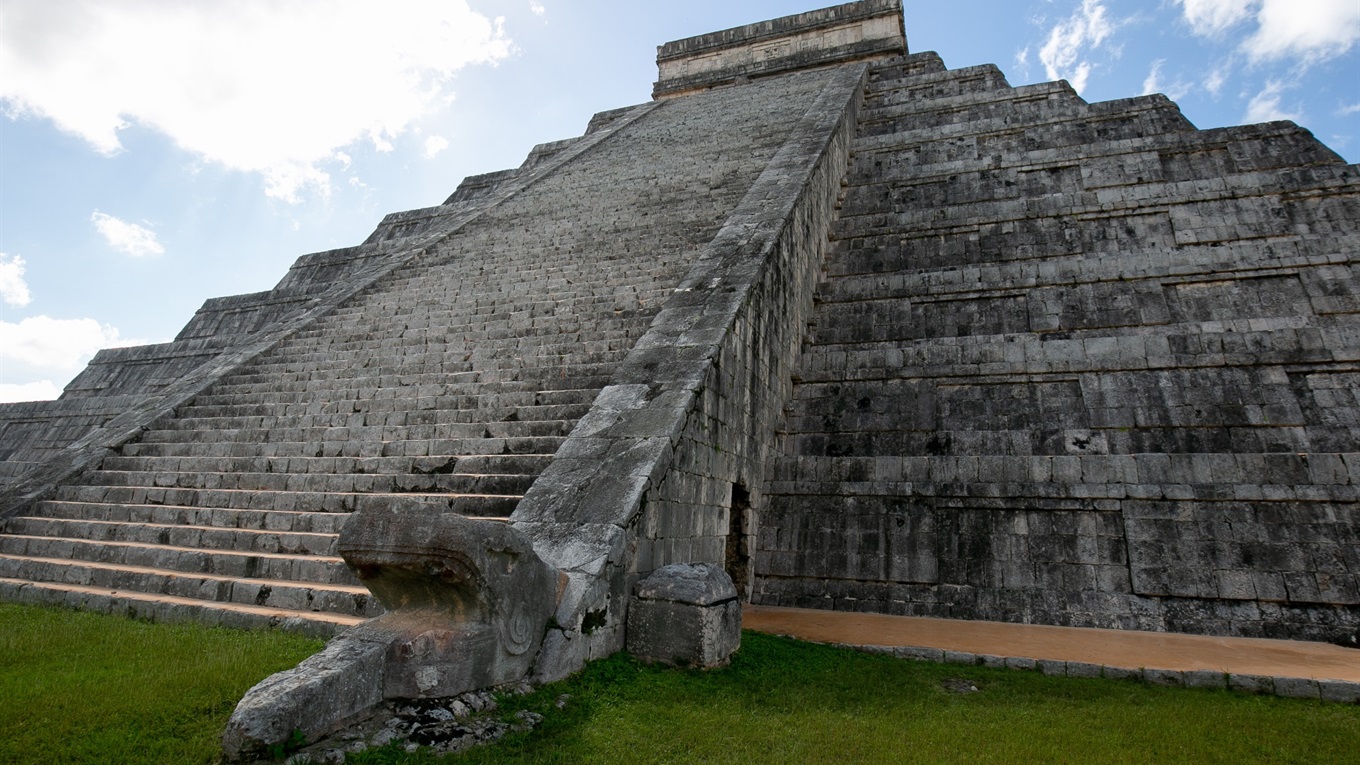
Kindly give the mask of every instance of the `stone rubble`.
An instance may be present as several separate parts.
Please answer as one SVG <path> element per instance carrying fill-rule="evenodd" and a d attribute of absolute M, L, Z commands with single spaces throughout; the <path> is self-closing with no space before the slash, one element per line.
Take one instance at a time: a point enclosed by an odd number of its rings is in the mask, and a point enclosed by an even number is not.
<path fill-rule="evenodd" d="M 500 689 L 471 692 L 452 697 L 404 700 L 385 702 L 366 719 L 332 736 L 310 744 L 290 755 L 285 761 L 289 765 L 340 765 L 349 754 L 396 744 L 410 753 L 422 748 L 438 753 L 453 753 L 496 741 L 509 733 L 530 731 L 543 720 L 541 715 L 525 710 L 516 713 L 513 722 L 503 719 L 497 698 L 503 695 L 524 695 L 533 691 L 530 685 L 523 683 Z M 559 700 L 559 708 L 565 707 L 566 700 Z"/>

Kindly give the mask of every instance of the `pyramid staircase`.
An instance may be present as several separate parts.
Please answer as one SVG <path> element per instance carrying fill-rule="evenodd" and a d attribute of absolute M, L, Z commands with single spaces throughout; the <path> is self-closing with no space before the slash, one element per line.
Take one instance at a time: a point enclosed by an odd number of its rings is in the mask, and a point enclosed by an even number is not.
<path fill-rule="evenodd" d="M 685 274 L 698 248 L 712 238 L 826 82 L 827 73 L 810 73 L 646 107 L 634 121 L 427 247 L 445 208 L 395 214 L 369 239 L 399 253 L 403 237 L 426 237 L 412 260 L 220 379 L 91 470 L 57 488 L 54 496 L 5 521 L 0 540 L 0 599 L 72 605 L 160 619 L 191 619 L 233 626 L 280 626 L 324 635 L 382 612 L 336 554 L 337 538 L 349 512 L 371 503 L 421 502 L 477 519 L 506 520 Z M 446 204 L 455 207 L 515 176 L 513 172 L 471 178 Z M 575 143 L 569 140 L 537 148 L 521 170 L 527 172 Z M 612 124 L 623 111 L 598 115 L 591 127 Z"/>
<path fill-rule="evenodd" d="M 410 299 L 421 276 L 406 276 L 344 308 L 211 388 L 74 485 L 63 486 L 31 515 L 10 519 L 0 540 L 0 584 L 123 600 L 132 611 L 158 615 L 171 606 L 221 610 L 223 624 L 318 622 L 307 629 L 350 625 L 382 611 L 334 552 L 345 517 L 364 501 L 423 500 L 470 517 L 505 519 L 583 412 L 647 317 L 630 310 L 632 321 L 616 322 L 614 297 L 583 296 L 570 307 L 581 322 L 536 335 L 511 325 L 530 320 L 546 307 L 523 280 L 503 298 L 509 310 L 479 315 L 476 300 L 424 305 Z M 373 331 L 375 316 L 402 316 L 396 336 Z M 431 353 L 422 327 L 432 323 L 450 337 Z M 596 285 L 610 285 L 607 273 L 598 273 Z"/>

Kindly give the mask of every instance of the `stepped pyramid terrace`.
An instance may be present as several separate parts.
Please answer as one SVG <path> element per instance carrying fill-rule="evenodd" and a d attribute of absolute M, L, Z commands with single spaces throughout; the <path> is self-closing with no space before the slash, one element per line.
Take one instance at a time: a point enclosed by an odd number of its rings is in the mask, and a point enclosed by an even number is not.
<path fill-rule="evenodd" d="M 337 636 L 322 653 L 248 694 L 227 733 L 228 751 L 245 754 L 302 730 L 310 738 L 390 697 L 445 696 L 510 682 L 555 680 L 623 648 L 645 652 L 691 622 L 730 631 L 736 603 L 1038 624 L 1342 642 L 1360 625 L 1360 172 L 1290 121 L 1198 131 L 1164 95 L 1088 104 L 1064 81 L 1013 88 L 995 65 L 950 69 L 934 52 L 909 53 L 899 0 L 866 0 L 669 43 L 660 48 L 654 101 L 597 114 L 580 137 L 536 146 L 519 168 L 465 179 L 442 205 L 388 215 L 364 243 L 300 257 L 272 291 L 209 300 L 171 343 L 101 352 L 56 401 L 0 405 L 0 599 Z"/>

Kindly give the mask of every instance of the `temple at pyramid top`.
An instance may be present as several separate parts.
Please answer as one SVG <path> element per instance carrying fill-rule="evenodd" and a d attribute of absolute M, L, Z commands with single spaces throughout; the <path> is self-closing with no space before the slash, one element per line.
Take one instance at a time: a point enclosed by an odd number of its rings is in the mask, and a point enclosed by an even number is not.
<path fill-rule="evenodd" d="M 655 98 L 667 98 L 786 72 L 908 53 L 901 0 L 863 0 L 674 41 L 658 47 L 659 78 L 652 92 Z"/>

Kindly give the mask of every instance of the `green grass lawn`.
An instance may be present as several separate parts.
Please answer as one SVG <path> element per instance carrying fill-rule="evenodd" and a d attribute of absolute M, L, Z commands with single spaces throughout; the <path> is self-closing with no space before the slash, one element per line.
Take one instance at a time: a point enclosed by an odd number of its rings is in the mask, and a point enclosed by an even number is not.
<path fill-rule="evenodd" d="M 546 716 L 537 730 L 508 737 L 497 745 L 444 759 L 386 749 L 350 757 L 355 765 L 410 763 L 1198 763 L 1360 763 L 1360 707 L 1213 692 L 1158 688 L 1135 682 L 1053 678 L 1034 673 L 909 662 L 746 633 L 742 649 L 727 669 L 710 672 L 645 667 L 623 655 L 592 665 L 575 678 L 505 702 L 505 715 L 527 707 Z M 0 604 L 0 763 L 207 763 L 216 760 L 218 736 L 235 703 L 251 684 L 319 649 L 320 641 L 273 633 L 158 625 L 99 615 Z M 961 694 L 945 688 L 960 678 L 970 681 L 979 691 Z M 572 696 L 562 710 L 553 703 L 564 693 Z"/>
<path fill-rule="evenodd" d="M 158 625 L 120 617 L 0 603 L 0 764 L 184 764 L 213 763 L 220 758 L 219 736 L 236 703 L 250 686 L 272 673 L 289 667 L 321 648 L 323 641 L 274 632 L 246 632 L 189 625 Z"/>
<path fill-rule="evenodd" d="M 1360 707 L 1216 692 L 1152 687 L 1139 682 L 1046 677 L 1038 673 L 912 662 L 793 641 L 747 632 L 730 668 L 711 672 L 651 668 L 620 655 L 591 666 L 581 676 L 505 705 L 507 712 L 526 707 L 546 715 L 539 730 L 507 738 L 497 745 L 443 760 L 388 750 L 350 757 L 356 765 L 403 763 L 1005 763 L 1298 763 L 1303 764 L 1360 763 Z M 963 694 L 945 689 L 956 679 L 968 679 L 980 690 Z M 573 696 L 562 711 L 552 704 L 563 692 Z"/>

